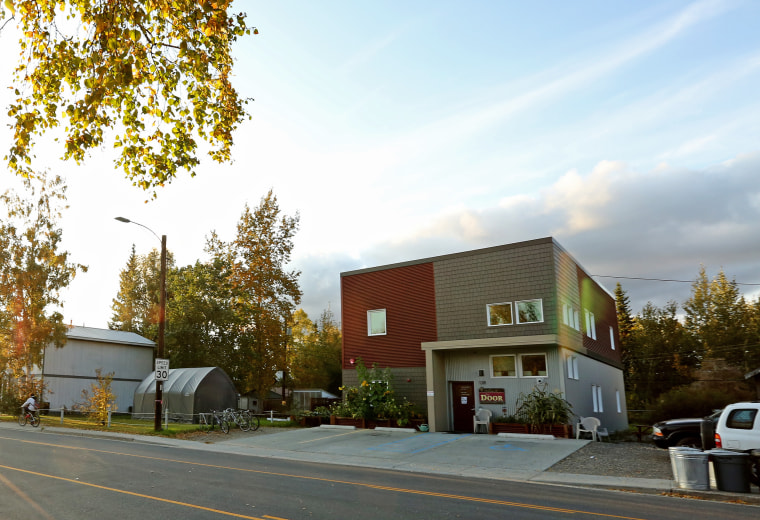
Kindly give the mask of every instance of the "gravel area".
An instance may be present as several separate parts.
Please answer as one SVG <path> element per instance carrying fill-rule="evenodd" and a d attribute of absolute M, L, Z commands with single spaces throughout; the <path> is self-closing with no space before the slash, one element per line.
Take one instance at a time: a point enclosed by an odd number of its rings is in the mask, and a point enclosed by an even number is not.
<path fill-rule="evenodd" d="M 651 443 L 628 442 L 592 442 L 551 467 L 548 471 L 555 472 L 638 478 L 661 479 L 673 479 L 668 450 L 658 448 Z"/>

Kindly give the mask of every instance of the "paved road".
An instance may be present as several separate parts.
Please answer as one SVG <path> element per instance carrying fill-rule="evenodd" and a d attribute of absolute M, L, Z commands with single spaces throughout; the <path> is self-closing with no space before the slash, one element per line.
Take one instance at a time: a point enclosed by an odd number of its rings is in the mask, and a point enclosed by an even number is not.
<path fill-rule="evenodd" d="M 257 457 L 233 453 L 222 443 L 211 445 L 190 442 L 158 444 L 67 435 L 28 429 L 1 428 L 0 433 L 0 518 L 60 520 L 99 518 L 139 519 L 156 518 L 208 519 L 233 517 L 249 519 L 346 518 L 378 519 L 475 518 L 589 518 L 670 519 L 683 517 L 757 519 L 758 508 L 718 502 L 693 501 L 649 494 L 639 494 L 490 479 L 419 474 L 362 467 Z M 382 454 L 398 453 L 401 457 L 434 451 L 440 446 L 408 441 L 372 444 Z M 319 431 L 299 437 L 304 444 L 328 442 L 326 435 L 337 432 Z M 346 437 L 369 443 L 370 436 L 358 433 Z M 262 436 L 257 440 L 272 444 L 271 436 Z M 478 442 L 460 438 L 446 443 Z"/>

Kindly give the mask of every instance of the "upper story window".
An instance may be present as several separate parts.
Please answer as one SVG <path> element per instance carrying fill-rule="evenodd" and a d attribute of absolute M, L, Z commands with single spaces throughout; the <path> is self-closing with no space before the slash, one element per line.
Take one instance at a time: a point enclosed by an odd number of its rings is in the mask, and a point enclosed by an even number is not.
<path fill-rule="evenodd" d="M 367 311 L 368 336 L 382 335 L 387 335 L 386 324 L 386 309 L 378 309 L 376 310 L 371 310 Z"/>
<path fill-rule="evenodd" d="M 544 322 L 543 321 L 542 299 L 535 299 L 533 300 L 516 301 L 517 311 L 517 324 Z"/>
<path fill-rule="evenodd" d="M 563 323 L 576 330 L 580 330 L 579 311 L 572 306 L 566 302 L 563 306 Z"/>
<path fill-rule="evenodd" d="M 595 318 L 593 313 L 588 310 L 584 310 L 585 317 L 586 333 L 587 336 L 595 340 L 597 339 L 596 331 Z"/>
<path fill-rule="evenodd" d="M 513 325 L 512 303 L 499 303 L 497 304 L 487 304 L 488 320 L 488 325 L 491 326 Z"/>
<path fill-rule="evenodd" d="M 615 339 L 614 330 L 612 326 L 609 327 L 610 340 L 611 348 L 612 350 L 616 350 Z"/>

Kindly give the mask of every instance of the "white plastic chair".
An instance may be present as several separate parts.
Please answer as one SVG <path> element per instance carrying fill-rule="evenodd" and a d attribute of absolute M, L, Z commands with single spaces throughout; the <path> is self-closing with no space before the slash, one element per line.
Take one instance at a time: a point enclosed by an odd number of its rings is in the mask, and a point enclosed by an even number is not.
<path fill-rule="evenodd" d="M 576 439 L 579 439 L 581 433 L 590 433 L 593 441 L 597 441 L 598 430 L 601 423 L 600 420 L 594 417 L 581 417 L 576 426 Z"/>
<path fill-rule="evenodd" d="M 479 426 L 483 424 L 486 428 L 486 433 L 488 433 L 490 420 L 492 413 L 490 410 L 484 409 L 481 406 L 473 416 L 473 427 L 474 433 L 478 433 Z"/>

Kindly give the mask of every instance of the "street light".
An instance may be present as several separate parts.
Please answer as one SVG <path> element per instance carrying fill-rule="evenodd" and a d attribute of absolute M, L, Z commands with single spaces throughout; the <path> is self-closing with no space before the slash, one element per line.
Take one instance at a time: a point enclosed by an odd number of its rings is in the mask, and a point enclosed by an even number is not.
<path fill-rule="evenodd" d="M 158 347 L 157 358 L 163 359 L 164 355 L 165 320 L 166 302 L 166 235 L 160 236 L 161 248 L 160 285 L 159 308 L 158 337 Z M 163 381 L 156 379 L 154 419 L 154 427 L 155 431 L 161 431 L 162 392 L 163 386 Z M 156 238 L 160 237 L 153 230 L 146 226 L 123 217 L 115 217 L 116 220 L 125 223 L 132 223 L 149 230 Z"/>

